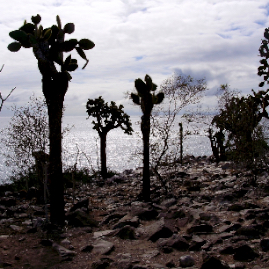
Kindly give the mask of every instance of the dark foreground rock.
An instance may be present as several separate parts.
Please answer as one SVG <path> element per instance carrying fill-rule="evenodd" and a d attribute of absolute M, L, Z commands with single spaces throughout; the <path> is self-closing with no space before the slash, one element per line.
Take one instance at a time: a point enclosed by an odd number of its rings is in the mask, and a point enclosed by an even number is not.
<path fill-rule="evenodd" d="M 167 196 L 156 178 L 152 176 L 152 202 L 144 203 L 138 200 L 141 189 L 141 169 L 126 172 L 105 182 L 94 178 L 91 183 L 77 186 L 73 189 L 66 189 L 66 226 L 60 230 L 48 224 L 46 220 L 48 205 L 37 204 L 38 199 L 17 193 L 7 192 L 0 199 L 0 268 L 112 268 L 125 269 L 158 268 L 223 269 L 242 268 L 269 269 L 269 172 L 265 170 L 258 176 L 255 187 L 250 184 L 251 171 L 240 170 L 232 163 L 221 163 L 217 166 L 211 163 L 209 158 L 189 158 L 189 163 L 170 172 L 164 168 L 160 173 L 169 183 L 169 192 Z M 73 203 L 74 192 L 76 198 Z"/>

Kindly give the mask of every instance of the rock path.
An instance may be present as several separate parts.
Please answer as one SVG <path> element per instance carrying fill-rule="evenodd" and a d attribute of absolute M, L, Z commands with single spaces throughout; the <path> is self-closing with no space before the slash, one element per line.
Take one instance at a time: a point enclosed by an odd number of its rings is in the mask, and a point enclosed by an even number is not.
<path fill-rule="evenodd" d="M 264 170 L 257 178 L 255 185 L 250 171 L 240 169 L 231 163 L 221 163 L 217 166 L 210 162 L 210 158 L 200 158 L 186 157 L 184 166 L 173 171 L 164 169 L 160 172 L 169 184 L 169 195 L 165 194 L 160 182 L 152 176 L 152 203 L 145 203 L 136 199 L 141 191 L 141 169 L 130 170 L 104 181 L 95 178 L 91 183 L 76 186 L 74 203 L 73 199 L 73 189 L 67 189 L 65 197 L 66 201 L 67 224 L 64 230 L 58 231 L 45 224 L 45 209 L 43 205 L 37 204 L 34 195 L 29 200 L 18 193 L 7 192 L 0 200 L 0 268 L 96 268 L 140 269 L 147 268 L 179 268 L 202 269 L 240 268 L 269 269 L 269 178 L 268 171 Z"/>

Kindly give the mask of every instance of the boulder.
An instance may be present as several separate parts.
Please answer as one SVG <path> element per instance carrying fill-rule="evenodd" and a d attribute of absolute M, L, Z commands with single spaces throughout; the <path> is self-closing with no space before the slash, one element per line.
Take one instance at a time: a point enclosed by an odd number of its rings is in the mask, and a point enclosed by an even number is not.
<path fill-rule="evenodd" d="M 128 239 L 132 240 L 136 239 L 135 230 L 132 226 L 127 225 L 123 227 L 115 234 L 115 235 L 124 240 Z"/>
<path fill-rule="evenodd" d="M 234 252 L 234 247 L 232 245 L 228 245 L 223 248 L 219 250 L 219 253 L 223 255 L 230 255 L 234 254 L 235 250 Z"/>
<path fill-rule="evenodd" d="M 166 226 L 164 219 L 162 218 L 161 220 L 153 222 L 152 224 L 144 227 L 141 227 L 137 229 L 137 233 L 143 238 L 147 238 L 149 240 L 153 242 L 155 242 L 160 238 L 167 238 L 173 235 L 173 233 L 170 228 Z"/>
<path fill-rule="evenodd" d="M 171 199 L 164 200 L 161 204 L 161 206 L 164 206 L 168 208 L 172 206 L 173 205 L 175 205 L 177 201 L 176 200 L 175 198 L 169 198 Z"/>
<path fill-rule="evenodd" d="M 268 238 L 266 239 L 262 239 L 260 243 L 260 245 L 263 251 L 265 252 L 269 251 L 269 239 Z"/>
<path fill-rule="evenodd" d="M 194 233 L 192 234 L 205 233 L 211 233 L 213 232 L 213 228 L 212 225 L 208 224 L 202 224 L 198 225 L 195 225 L 188 229 L 187 232 L 187 233 L 191 234 Z"/>
<path fill-rule="evenodd" d="M 257 257 L 259 256 L 250 246 L 246 244 L 242 244 L 242 245 L 235 248 L 234 249 L 234 254 L 233 256 L 234 260 L 242 261 L 246 261 L 247 262 L 252 261 Z"/>
<path fill-rule="evenodd" d="M 93 249 L 93 245 L 87 245 L 81 248 L 81 252 L 91 252 Z"/>
<path fill-rule="evenodd" d="M 153 208 L 149 205 L 145 203 L 141 203 L 137 202 L 138 203 L 133 204 L 131 208 L 131 214 L 133 217 L 136 216 L 141 220 L 155 220 L 158 215 L 159 214 L 157 210 Z"/>
<path fill-rule="evenodd" d="M 194 235 L 192 238 L 189 249 L 189 251 L 199 251 L 201 248 L 207 241 L 203 239 L 198 236 Z"/>
<path fill-rule="evenodd" d="M 191 266 L 195 265 L 195 261 L 193 257 L 189 255 L 184 255 L 186 256 L 181 256 L 179 260 L 179 263 L 182 268 L 193 267 Z"/>
<path fill-rule="evenodd" d="M 230 269 L 230 267 L 225 263 L 216 257 L 212 256 L 207 256 L 203 259 L 203 263 L 200 269 Z"/>
<path fill-rule="evenodd" d="M 262 233 L 262 227 L 258 225 L 247 225 L 249 226 L 244 226 L 238 229 L 235 234 L 238 235 L 242 235 L 246 236 L 250 238 L 259 238 L 259 237 Z"/>
<path fill-rule="evenodd" d="M 181 236 L 176 234 L 173 235 L 173 236 L 167 239 L 159 239 L 157 243 L 158 243 L 158 247 L 164 252 L 166 252 L 166 249 L 172 248 L 177 250 L 180 251 L 184 251 L 188 250 L 189 246 L 189 244 L 187 240 Z"/>
<path fill-rule="evenodd" d="M 54 242 L 52 245 L 52 247 L 56 250 L 63 260 L 72 260 L 73 256 L 77 255 L 76 254 L 76 252 L 69 250 L 62 246 Z"/>
<path fill-rule="evenodd" d="M 115 248 L 113 243 L 110 242 L 102 239 L 99 239 L 95 241 L 92 246 L 93 246 L 93 253 L 99 253 L 97 254 L 107 255 L 111 253 L 114 249 Z"/>
<path fill-rule="evenodd" d="M 113 230 L 106 230 L 102 231 L 98 231 L 93 233 L 93 238 L 97 239 L 97 238 L 109 235 L 113 235 L 115 231 Z"/>
<path fill-rule="evenodd" d="M 130 214 L 128 214 L 126 215 L 117 222 L 113 227 L 113 229 L 121 228 L 127 225 L 137 228 L 140 222 L 138 216 L 134 216 L 133 218 Z"/>
<path fill-rule="evenodd" d="M 112 221 L 114 220 L 123 218 L 126 214 L 127 213 L 121 212 L 118 212 L 110 214 L 109 215 L 105 217 L 101 224 L 101 225 L 106 224 L 107 224 Z"/>
<path fill-rule="evenodd" d="M 16 199 L 13 197 L 2 197 L 0 200 L 0 205 L 2 205 L 8 207 L 15 206 L 17 203 Z"/>
<path fill-rule="evenodd" d="M 85 208 L 88 212 L 89 207 L 88 209 L 89 205 L 89 199 L 87 198 L 85 198 L 79 201 L 74 205 L 71 207 L 70 212 L 76 211 L 78 209 Z"/>
<path fill-rule="evenodd" d="M 83 227 L 87 226 L 92 227 L 96 227 L 98 226 L 98 222 L 95 220 L 94 220 L 92 216 L 91 216 L 87 213 L 79 209 L 76 210 L 76 211 L 68 213 L 66 217 L 68 221 L 68 224 L 73 226 L 76 227 Z"/>
<path fill-rule="evenodd" d="M 133 267 L 131 262 L 130 261 L 122 260 L 120 261 L 114 262 L 111 266 L 113 267 L 111 268 L 124 269 L 132 269 Z"/>
<path fill-rule="evenodd" d="M 109 260 L 111 259 L 107 259 L 101 258 L 101 260 L 97 261 L 92 263 L 91 269 L 105 269 L 109 267 L 111 261 Z"/>

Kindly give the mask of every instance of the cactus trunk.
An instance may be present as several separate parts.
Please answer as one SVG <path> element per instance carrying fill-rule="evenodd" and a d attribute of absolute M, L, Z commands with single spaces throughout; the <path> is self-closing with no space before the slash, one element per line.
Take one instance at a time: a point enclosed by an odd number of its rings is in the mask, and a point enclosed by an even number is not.
<path fill-rule="evenodd" d="M 47 107 L 48 105 L 49 125 L 50 153 L 49 158 L 49 169 L 50 203 L 50 219 L 52 224 L 60 225 L 64 225 L 65 220 L 64 205 L 64 188 L 62 170 L 62 161 L 61 157 L 62 149 L 62 135 L 61 131 L 62 119 L 63 106 L 64 96 L 67 90 L 68 86 L 68 80 L 64 80 L 60 73 L 56 78 L 52 79 L 43 77 L 43 92 L 46 99 Z"/>
<path fill-rule="evenodd" d="M 79 41 L 72 39 L 65 41 L 65 34 L 72 34 L 76 26 L 72 23 L 67 23 L 62 30 L 61 18 L 56 15 L 57 26 L 52 24 L 51 28 L 43 29 L 42 25 L 38 26 L 42 18 L 39 14 L 31 17 L 32 23 L 26 23 L 17 30 L 9 32 L 10 37 L 20 42 L 13 42 L 8 45 L 8 49 L 13 52 L 17 51 L 22 47 L 33 49 L 33 53 L 38 61 L 38 67 L 42 77 L 42 83 L 43 93 L 45 97 L 48 108 L 50 133 L 49 136 L 50 142 L 49 175 L 51 198 L 51 220 L 52 224 L 63 225 L 65 221 L 64 208 L 64 192 L 61 155 L 62 147 L 61 125 L 64 97 L 68 87 L 68 83 L 72 78 L 69 72 L 75 71 L 78 67 L 76 59 L 72 59 L 70 54 L 64 61 L 63 53 L 71 51 L 75 49 L 78 53 L 86 62 L 83 68 L 84 69 L 89 61 L 83 51 L 91 49 L 96 45 L 88 39 L 82 39 Z M 61 71 L 59 72 L 54 64 L 60 65 Z"/>
<path fill-rule="evenodd" d="M 179 123 L 180 131 L 180 162 L 182 166 L 183 164 L 183 128 L 182 123 Z"/>
<path fill-rule="evenodd" d="M 108 178 L 107 177 L 107 173 L 106 156 L 106 142 L 107 134 L 106 132 L 104 133 L 99 134 L 100 136 L 100 144 L 101 160 L 101 174 L 104 179 Z"/>
<path fill-rule="evenodd" d="M 135 87 L 138 93 L 138 94 L 131 93 L 131 97 L 134 103 L 141 106 L 141 108 L 143 115 L 141 118 L 141 129 L 143 137 L 143 157 L 144 155 L 143 164 L 143 187 L 142 194 L 144 201 L 150 201 L 150 177 L 149 160 L 150 162 L 149 153 L 149 148 L 150 126 L 150 119 L 152 110 L 154 105 L 159 104 L 163 101 L 164 95 L 163 93 L 158 93 L 156 96 L 154 93 L 157 87 L 157 85 L 153 83 L 151 77 L 148 75 L 146 75 L 144 81 L 147 83 L 145 83 L 140 79 L 135 79 Z"/>
<path fill-rule="evenodd" d="M 141 118 L 141 129 L 143 137 L 143 158 L 144 156 L 143 163 L 143 188 L 142 193 L 144 201 L 148 202 L 149 200 L 150 202 L 150 179 L 149 160 L 149 147 L 150 127 L 150 114 L 146 114 L 148 115 L 143 115 Z"/>

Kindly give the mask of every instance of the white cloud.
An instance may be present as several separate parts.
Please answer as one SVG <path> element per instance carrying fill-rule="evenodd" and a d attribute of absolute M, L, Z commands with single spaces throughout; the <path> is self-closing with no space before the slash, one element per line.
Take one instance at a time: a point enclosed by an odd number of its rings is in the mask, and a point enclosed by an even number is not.
<path fill-rule="evenodd" d="M 13 102 L 25 104 L 33 91 L 38 95 L 42 95 L 41 88 L 41 76 L 37 68 L 37 63 L 30 49 L 23 49 L 16 53 L 12 53 L 7 50 L 7 45 L 13 41 L 7 33 L 20 27 L 25 19 L 30 20 L 32 15 L 40 14 L 42 18 L 41 23 L 46 27 L 56 23 L 55 18 L 57 14 L 61 17 L 63 24 L 70 22 L 75 23 L 76 30 L 69 38 L 88 38 L 97 44 L 95 48 L 86 52 L 90 62 L 85 70 L 78 69 L 72 74 L 73 78 L 71 82 L 65 99 L 66 115 L 86 115 L 84 104 L 88 98 L 96 98 L 101 95 L 108 101 L 122 102 L 129 112 L 138 111 L 140 107 L 133 107 L 130 101 L 123 99 L 124 92 L 134 90 L 133 82 L 137 77 L 143 78 L 147 72 L 158 85 L 176 70 L 180 70 L 188 75 L 199 76 L 206 76 L 209 88 L 215 88 L 222 83 L 226 83 L 248 94 L 252 88 L 258 89 L 258 84 L 261 79 L 256 74 L 259 63 L 258 50 L 264 29 L 269 25 L 267 1 L 263 0 L 228 0 L 224 1 L 202 0 L 152 0 L 148 1 L 136 0 L 62 0 L 39 0 L 23 2 L 16 0 L 12 0 L 12 9 L 8 1 L 4 1 L 0 5 L 1 12 L 0 25 L 1 38 L 0 43 L 0 52 L 1 64 L 6 64 L 0 76 L 2 95 L 8 94 L 9 88 L 17 87 L 12 97 L 6 104 L 6 108 Z M 7 115 L 5 107 L 0 116 Z M 80 69 L 85 62 L 79 59 Z"/>

